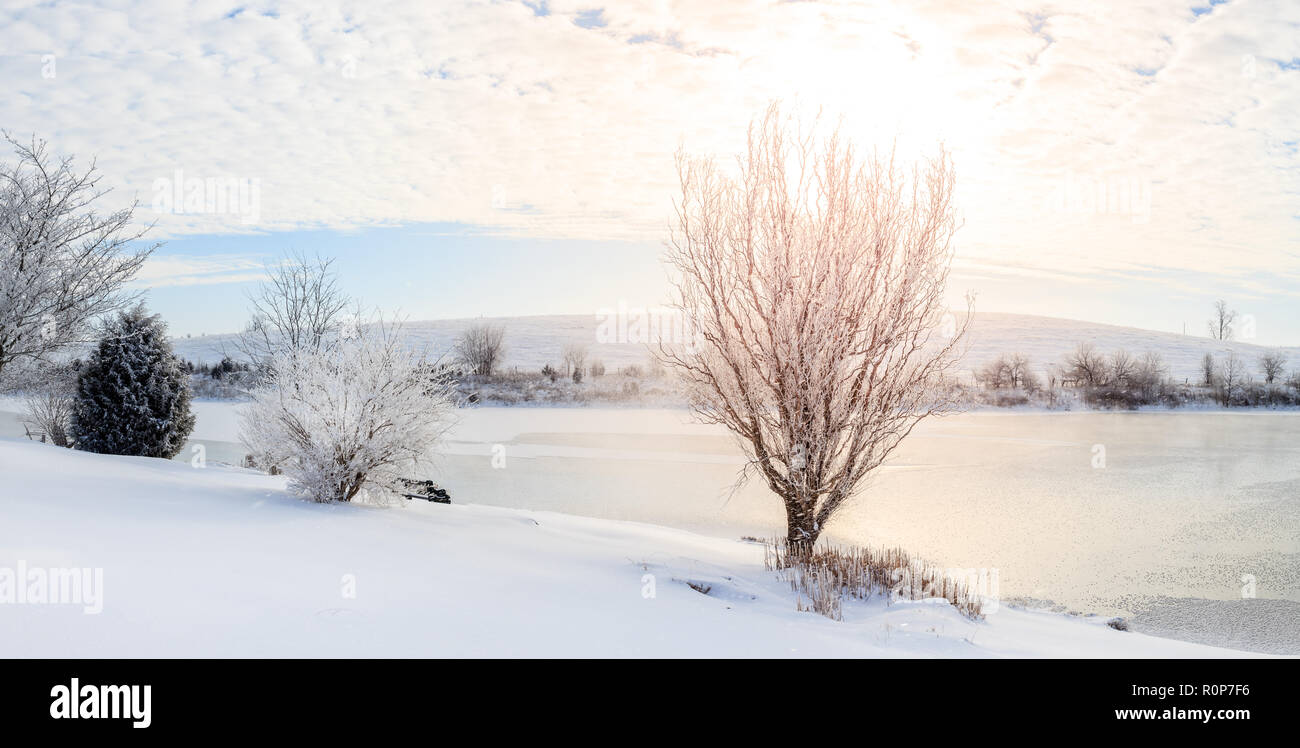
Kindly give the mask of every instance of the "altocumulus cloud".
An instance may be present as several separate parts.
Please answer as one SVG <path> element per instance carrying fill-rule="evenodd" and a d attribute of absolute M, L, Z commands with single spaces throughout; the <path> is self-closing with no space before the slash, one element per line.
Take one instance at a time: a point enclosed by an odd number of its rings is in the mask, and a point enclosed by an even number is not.
<path fill-rule="evenodd" d="M 519 236 L 659 240 L 671 210 L 673 151 L 681 142 L 694 151 L 733 151 L 750 116 L 773 96 L 842 120 L 850 135 L 916 156 L 943 139 L 959 165 L 962 257 L 986 265 L 1100 274 L 1164 267 L 1229 274 L 1293 271 L 1300 247 L 1295 201 L 1300 185 L 1295 127 L 1300 97 L 1300 5 L 1285 0 L 1092 2 L 917 3 L 618 2 L 599 9 L 589 2 L 174 2 L 20 3 L 0 23 L 0 73 L 8 92 L 0 102 L 0 127 L 47 137 L 58 152 L 96 155 L 117 200 L 139 198 L 142 218 L 158 221 L 157 236 L 429 222 L 463 223 Z M 179 172 L 196 179 L 256 179 L 261 189 L 255 225 L 230 212 L 152 212 L 152 185 Z M 155 267 L 158 282 L 215 282 L 255 272 L 228 258 L 217 268 Z"/>

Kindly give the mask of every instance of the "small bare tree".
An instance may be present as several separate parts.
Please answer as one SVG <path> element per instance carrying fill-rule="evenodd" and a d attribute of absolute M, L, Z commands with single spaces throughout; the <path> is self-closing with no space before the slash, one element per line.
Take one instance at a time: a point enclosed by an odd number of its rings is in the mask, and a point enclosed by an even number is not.
<path fill-rule="evenodd" d="M 252 310 L 250 322 L 236 339 L 235 348 L 260 371 L 270 359 L 284 351 L 316 352 L 328 344 L 332 334 L 338 331 L 350 299 L 339 287 L 337 275 L 331 268 L 333 260 L 295 252 L 267 269 L 268 278 L 250 296 Z"/>
<path fill-rule="evenodd" d="M 1150 396 L 1162 388 L 1168 373 L 1168 369 L 1161 355 L 1154 351 L 1147 351 L 1136 363 L 1130 382 L 1140 390 L 1144 396 Z"/>
<path fill-rule="evenodd" d="M 1235 353 L 1229 352 L 1218 369 L 1216 379 L 1218 386 L 1220 403 L 1225 406 L 1230 406 L 1237 402 L 1248 380 L 1248 375 L 1245 364 Z"/>
<path fill-rule="evenodd" d="M 1009 356 L 1006 361 L 1012 388 L 1022 388 L 1032 391 L 1037 389 L 1038 381 L 1032 371 L 1030 360 L 1025 354 L 1016 353 Z"/>
<path fill-rule="evenodd" d="M 135 249 L 129 247 L 149 229 L 130 230 L 135 206 L 100 215 L 91 207 L 109 191 L 99 186 L 100 177 L 93 162 L 84 172 L 74 169 L 72 157 L 52 159 L 43 140 L 25 146 L 4 132 L 4 138 L 17 154 L 17 165 L 0 164 L 0 374 L 10 363 L 43 361 L 57 349 L 94 339 L 92 323 L 108 314 L 131 306 L 139 295 L 122 292 L 157 245 Z"/>
<path fill-rule="evenodd" d="M 1217 363 L 1212 353 L 1207 352 L 1203 356 L 1201 363 L 1202 384 L 1207 387 L 1211 387 L 1215 384 L 1217 377 Z"/>
<path fill-rule="evenodd" d="M 1012 385 L 1012 376 L 1011 367 L 1006 357 L 1001 355 L 989 361 L 982 367 L 974 372 L 975 380 L 987 388 L 996 390 Z"/>
<path fill-rule="evenodd" d="M 1262 355 L 1259 360 L 1259 367 L 1266 384 L 1271 386 L 1280 378 L 1284 371 L 1287 359 L 1284 354 L 1278 351 L 1269 351 Z"/>
<path fill-rule="evenodd" d="M 677 155 L 681 192 L 666 259 L 676 273 L 673 303 L 697 338 L 691 347 L 660 343 L 659 356 L 679 373 L 690 392 L 696 414 L 733 432 L 749 458 L 740 480 L 756 471 L 785 504 L 788 543 L 795 552 L 808 553 L 830 519 L 923 418 L 951 407 L 951 389 L 944 386 L 970 315 L 947 325 L 944 297 L 956 224 L 951 203 L 954 174 L 946 153 L 907 174 L 895 165 L 892 154 L 862 159 L 836 132 L 823 140 L 811 134 L 794 134 L 775 104 L 749 127 L 748 150 L 738 158 L 739 175 L 727 175 L 710 160 Z"/>
<path fill-rule="evenodd" d="M 1067 355 L 1065 362 L 1065 371 L 1081 385 L 1092 386 L 1105 385 L 1108 367 L 1104 355 L 1097 351 L 1091 342 L 1079 343 L 1074 352 Z"/>
<path fill-rule="evenodd" d="M 1126 387 L 1130 385 L 1136 372 L 1138 363 L 1125 349 L 1118 349 L 1111 353 L 1108 370 L 1108 383 L 1118 387 Z"/>
<path fill-rule="evenodd" d="M 575 377 L 575 381 L 581 378 L 582 374 L 588 354 L 588 350 L 586 346 L 579 344 L 569 344 L 564 348 L 562 358 L 568 376 Z"/>
<path fill-rule="evenodd" d="M 1214 306 L 1214 314 L 1207 324 L 1211 338 L 1221 341 L 1231 341 L 1234 336 L 1234 324 L 1237 316 L 1237 312 L 1228 308 L 1226 301 L 1219 299 Z"/>
<path fill-rule="evenodd" d="M 505 352 L 504 338 L 505 330 L 503 326 L 484 323 L 474 323 L 462 333 L 454 345 L 454 351 L 458 360 L 471 374 L 490 377 L 503 360 Z"/>

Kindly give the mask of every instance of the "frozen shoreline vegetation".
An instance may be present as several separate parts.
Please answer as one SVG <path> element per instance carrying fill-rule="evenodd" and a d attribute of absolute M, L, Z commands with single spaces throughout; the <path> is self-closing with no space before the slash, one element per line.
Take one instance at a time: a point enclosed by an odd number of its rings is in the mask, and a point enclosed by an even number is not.
<path fill-rule="evenodd" d="M 8 657 L 672 656 L 707 657 L 1240 657 L 1249 653 L 1113 630 L 1103 619 L 1026 611 L 1003 605 L 980 621 L 970 621 L 945 603 L 887 605 L 884 598 L 845 602 L 843 622 L 796 610 L 789 584 L 763 568 L 763 546 L 658 526 L 470 504 L 436 505 L 413 501 L 401 507 L 309 503 L 289 495 L 283 478 L 214 464 L 200 470 L 185 462 L 91 454 L 12 439 L 0 439 L 0 463 L 7 477 L 9 497 L 0 506 L 0 569 L 102 569 L 101 612 L 87 615 L 78 604 L 6 604 L 0 620 L 0 653 Z"/>
<path fill-rule="evenodd" d="M 1224 407 L 1225 394 L 1232 409 L 1296 408 L 1300 393 L 1290 381 L 1290 370 L 1300 365 L 1300 347 L 1271 348 L 1241 341 L 1227 341 L 1047 317 L 975 312 L 956 379 L 964 410 L 1033 410 L 1216 409 Z M 617 323 L 628 315 L 561 315 L 488 319 L 505 330 L 504 358 L 490 376 L 464 376 L 458 387 L 467 402 L 509 406 L 594 405 L 621 407 L 686 407 L 685 398 L 674 381 L 655 368 L 645 343 L 630 342 Z M 1134 369 L 1151 353 L 1157 357 L 1162 387 L 1139 382 L 1136 387 L 1080 386 L 1064 369 L 1081 344 L 1091 344 L 1092 355 L 1108 366 L 1118 351 L 1126 352 Z M 234 336 L 216 335 L 173 339 L 177 355 L 206 370 L 191 380 L 198 398 L 239 398 L 237 383 L 210 376 L 228 354 L 236 365 L 240 358 L 232 343 Z M 407 322 L 403 329 L 409 345 L 452 361 L 456 340 L 480 319 Z M 1000 363 L 1014 363 L 1018 356 L 1034 379 L 1033 386 L 987 376 Z M 1287 362 L 1287 370 L 1269 388 L 1257 368 L 1260 358 L 1278 352 Z M 586 350 L 586 376 L 576 385 L 564 367 L 563 354 L 572 347 Z M 1205 354 L 1212 355 L 1219 370 L 1235 358 L 1228 388 L 1205 383 Z M 590 375 L 593 363 L 604 369 L 598 376 Z"/>

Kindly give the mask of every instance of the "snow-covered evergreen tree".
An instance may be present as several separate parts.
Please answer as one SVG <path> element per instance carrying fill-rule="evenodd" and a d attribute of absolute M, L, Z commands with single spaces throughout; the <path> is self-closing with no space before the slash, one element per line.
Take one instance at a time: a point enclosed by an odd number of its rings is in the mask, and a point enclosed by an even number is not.
<path fill-rule="evenodd" d="M 157 315 L 149 315 L 141 305 L 121 313 L 105 325 L 103 336 L 79 377 L 72 421 L 72 432 L 76 448 L 97 453 L 171 458 L 181 450 L 196 421 L 190 409 L 191 396 L 186 375 L 166 336 L 166 326 Z"/>

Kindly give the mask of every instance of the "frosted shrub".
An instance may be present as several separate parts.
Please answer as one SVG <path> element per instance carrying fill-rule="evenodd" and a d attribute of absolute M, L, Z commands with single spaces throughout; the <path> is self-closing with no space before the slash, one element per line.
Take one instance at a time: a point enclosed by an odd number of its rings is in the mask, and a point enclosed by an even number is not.
<path fill-rule="evenodd" d="M 241 439 L 257 465 L 269 470 L 277 469 L 289 478 L 291 491 L 319 502 L 350 501 L 357 497 L 380 503 L 399 495 L 400 479 L 417 477 L 452 421 L 454 383 L 447 377 L 431 377 L 423 357 L 402 347 L 398 327 L 381 324 L 353 327 L 357 335 L 313 350 L 282 351 L 271 357 L 266 379 L 252 394 L 252 401 L 241 416 Z"/>

